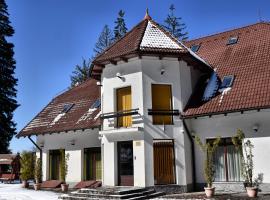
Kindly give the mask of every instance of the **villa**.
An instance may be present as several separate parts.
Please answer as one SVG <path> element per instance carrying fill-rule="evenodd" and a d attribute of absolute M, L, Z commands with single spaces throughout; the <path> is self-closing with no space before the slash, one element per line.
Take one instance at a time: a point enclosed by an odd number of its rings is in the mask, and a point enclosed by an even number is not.
<path fill-rule="evenodd" d="M 203 168 L 203 155 L 192 136 L 196 134 L 205 142 L 221 136 L 222 140 L 215 154 L 215 186 L 221 185 L 233 190 L 240 190 L 243 185 L 240 170 L 240 157 L 230 138 L 235 135 L 237 130 L 241 129 L 254 145 L 254 162 L 255 174 L 262 173 L 264 177 L 262 191 L 270 188 L 270 170 L 267 159 L 270 153 L 270 22 L 262 22 L 212 35 L 206 36 L 183 43 L 177 40 L 146 14 L 145 18 L 123 37 L 94 59 L 92 66 L 91 79 L 57 96 L 31 121 L 19 133 L 16 137 L 28 137 L 40 148 L 38 154 L 42 159 L 43 180 L 59 180 L 60 148 L 69 154 L 67 182 L 74 183 L 86 180 L 100 180 L 104 186 L 174 187 L 182 191 L 191 191 L 204 185 Z M 37 136 L 36 143 L 31 139 L 33 135 Z"/>

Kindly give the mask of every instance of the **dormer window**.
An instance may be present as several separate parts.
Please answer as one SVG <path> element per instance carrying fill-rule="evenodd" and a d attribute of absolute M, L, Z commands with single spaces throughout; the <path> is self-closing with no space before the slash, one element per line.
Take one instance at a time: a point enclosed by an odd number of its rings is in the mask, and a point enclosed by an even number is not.
<path fill-rule="evenodd" d="M 62 113 L 66 113 L 76 104 L 72 103 L 70 104 L 65 104 L 62 111 L 60 112 Z"/>
<path fill-rule="evenodd" d="M 228 45 L 236 44 L 238 40 L 238 36 L 233 36 L 229 38 L 227 44 Z"/>
<path fill-rule="evenodd" d="M 200 46 L 200 44 L 193 44 L 190 48 L 193 52 L 197 52 L 199 50 Z"/>
<path fill-rule="evenodd" d="M 234 80 L 234 76 L 232 75 L 226 75 L 228 76 L 224 76 L 224 77 L 221 84 L 220 88 L 222 89 L 223 88 L 227 88 L 232 86 Z"/>

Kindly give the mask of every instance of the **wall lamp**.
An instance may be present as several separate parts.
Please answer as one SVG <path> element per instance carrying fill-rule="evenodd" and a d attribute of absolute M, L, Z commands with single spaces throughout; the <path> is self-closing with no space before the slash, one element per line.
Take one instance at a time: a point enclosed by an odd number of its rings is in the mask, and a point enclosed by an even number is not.
<path fill-rule="evenodd" d="M 160 72 L 162 76 L 165 72 L 165 69 L 163 68 L 161 68 Z"/>
<path fill-rule="evenodd" d="M 73 146 L 75 145 L 75 140 L 73 139 L 69 141 L 69 144 Z"/>
<path fill-rule="evenodd" d="M 42 148 L 44 147 L 44 141 L 40 142 L 39 146 Z"/>
<path fill-rule="evenodd" d="M 259 125 L 258 124 L 254 124 L 252 128 L 254 131 L 254 132 L 258 132 L 259 128 Z"/>
<path fill-rule="evenodd" d="M 124 77 L 122 76 L 120 72 L 117 72 L 116 75 L 117 77 L 123 81 L 124 81 Z"/>
<path fill-rule="evenodd" d="M 102 87 L 103 86 L 100 81 L 97 81 L 96 84 L 97 86 Z"/>

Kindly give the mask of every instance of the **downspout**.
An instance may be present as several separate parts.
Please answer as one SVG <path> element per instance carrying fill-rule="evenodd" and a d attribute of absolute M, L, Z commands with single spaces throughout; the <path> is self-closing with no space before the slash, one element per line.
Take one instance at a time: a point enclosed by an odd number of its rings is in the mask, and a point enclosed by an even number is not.
<path fill-rule="evenodd" d="M 185 128 L 185 132 L 186 132 L 191 144 L 191 148 L 192 164 L 192 174 L 193 190 L 197 189 L 196 188 L 196 177 L 195 162 L 195 157 L 194 142 L 193 138 L 189 130 L 185 120 L 181 114 L 180 118 L 182 119 L 184 130 Z"/>
<path fill-rule="evenodd" d="M 29 139 L 40 152 L 40 157 L 41 171 L 42 176 L 43 175 L 42 170 L 43 172 L 42 167 L 43 169 L 42 164 L 42 149 L 35 143 L 31 137 L 32 136 L 28 136 Z"/>

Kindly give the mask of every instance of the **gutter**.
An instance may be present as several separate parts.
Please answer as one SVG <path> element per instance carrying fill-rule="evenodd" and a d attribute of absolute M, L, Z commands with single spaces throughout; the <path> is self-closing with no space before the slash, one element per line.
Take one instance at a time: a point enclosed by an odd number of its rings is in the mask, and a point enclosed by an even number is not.
<path fill-rule="evenodd" d="M 41 169 L 41 173 L 43 176 L 42 170 L 43 172 L 42 167 L 43 169 L 42 160 L 42 149 L 35 143 L 31 137 L 32 136 L 28 136 L 28 139 L 33 143 L 31 144 L 35 144 L 34 145 L 40 152 L 40 157 Z M 42 181 L 42 176 L 41 179 Z"/>
<path fill-rule="evenodd" d="M 195 157 L 194 142 L 193 138 L 190 132 L 186 123 L 185 119 L 181 116 L 180 118 L 182 119 L 183 125 L 184 128 L 190 141 L 191 145 L 191 155 L 192 159 L 191 157 L 192 161 L 192 174 L 193 190 L 197 189 L 196 188 L 196 176 L 195 161 Z"/>

